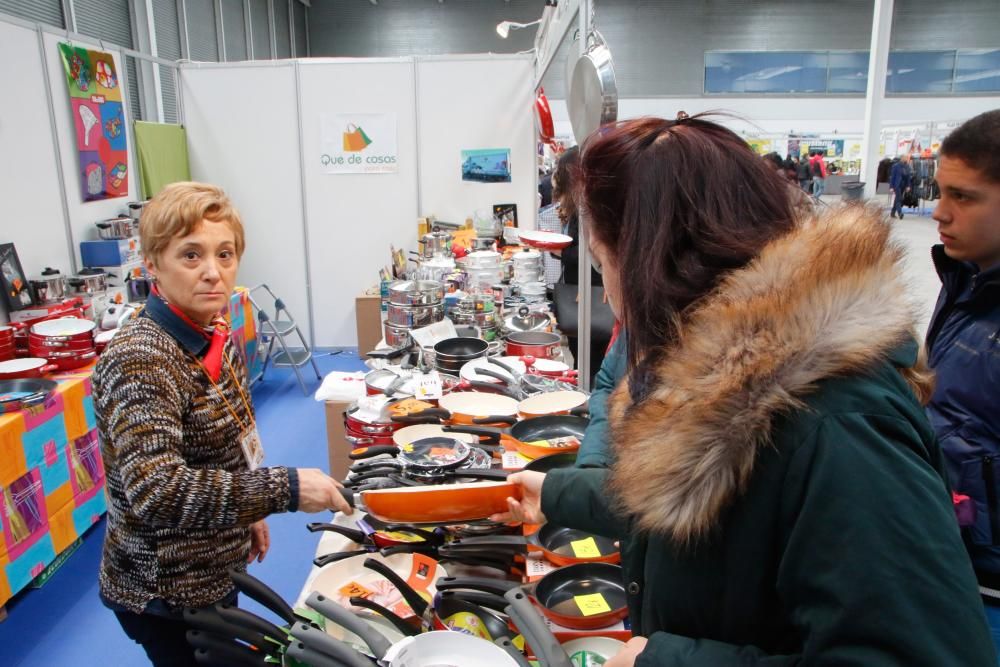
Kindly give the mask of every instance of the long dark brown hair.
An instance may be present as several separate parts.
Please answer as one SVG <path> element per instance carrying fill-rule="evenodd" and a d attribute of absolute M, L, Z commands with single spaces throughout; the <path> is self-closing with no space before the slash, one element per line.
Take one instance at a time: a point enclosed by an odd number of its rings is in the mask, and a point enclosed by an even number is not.
<path fill-rule="evenodd" d="M 575 198 L 576 192 L 575 182 L 578 176 L 580 159 L 578 146 L 574 146 L 567 149 L 560 155 L 554 174 L 553 199 L 559 203 L 566 220 L 578 214 Z"/>
<path fill-rule="evenodd" d="M 769 242 L 791 231 L 795 225 L 788 186 L 738 135 L 701 115 L 691 117 L 681 114 L 676 122 L 650 117 L 609 125 L 591 136 L 582 147 L 578 178 L 582 220 L 618 266 L 621 286 L 617 311 L 626 332 L 630 387 L 634 401 L 641 402 L 651 387 L 649 372 L 675 339 L 685 310 L 714 289 L 726 273 L 748 265 Z"/>

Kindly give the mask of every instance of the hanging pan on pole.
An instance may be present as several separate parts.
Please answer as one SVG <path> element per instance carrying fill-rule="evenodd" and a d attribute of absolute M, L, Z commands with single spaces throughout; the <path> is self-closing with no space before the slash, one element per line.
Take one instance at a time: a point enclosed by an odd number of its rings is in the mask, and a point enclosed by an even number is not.
<path fill-rule="evenodd" d="M 567 97 L 568 111 L 574 136 L 578 144 L 582 144 L 587 137 L 602 125 L 616 121 L 618 117 L 618 96 L 615 73 L 610 51 L 599 32 L 592 30 L 587 38 L 587 50 L 576 62 L 572 69 Z"/>

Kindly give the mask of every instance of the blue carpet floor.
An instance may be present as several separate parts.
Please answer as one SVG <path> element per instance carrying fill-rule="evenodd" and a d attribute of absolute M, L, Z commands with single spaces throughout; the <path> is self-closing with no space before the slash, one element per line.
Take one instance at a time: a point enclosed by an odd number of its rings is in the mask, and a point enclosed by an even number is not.
<path fill-rule="evenodd" d="M 127 666 L 148 664 L 141 649 L 124 635 L 114 616 L 99 601 L 96 581 L 105 527 L 103 519 L 84 537 L 82 545 L 41 589 L 27 589 L 7 604 L 9 618 L 0 625 L 0 667 Z M 260 433 L 266 450 L 266 464 L 327 469 L 328 463 L 324 406 L 302 392 L 290 369 L 269 369 L 265 379 L 254 387 L 253 395 Z M 330 515 L 277 514 L 268 519 L 271 536 L 271 550 L 264 563 L 251 565 L 250 572 L 270 585 L 290 603 L 295 600 L 309 571 L 318 538 L 304 529 L 305 523 Z M 353 371 L 364 366 L 353 350 L 335 354 L 319 351 L 316 360 L 323 375 L 335 370 Z M 240 605 L 252 611 L 263 611 L 257 604 L 243 596 Z M 319 385 L 314 376 L 307 379 L 308 388 L 312 393 Z"/>

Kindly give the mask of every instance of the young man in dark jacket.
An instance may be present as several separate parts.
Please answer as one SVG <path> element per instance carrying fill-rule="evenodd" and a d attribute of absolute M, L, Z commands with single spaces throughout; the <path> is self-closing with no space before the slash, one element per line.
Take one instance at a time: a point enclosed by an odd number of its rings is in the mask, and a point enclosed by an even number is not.
<path fill-rule="evenodd" d="M 976 518 L 963 528 L 963 535 L 984 594 L 1000 607 L 1000 417 L 996 393 L 1000 383 L 1000 109 L 973 118 L 950 134 L 942 144 L 940 165 L 936 177 L 942 196 L 933 214 L 943 243 L 932 248 L 934 263 L 943 284 L 927 336 L 928 359 L 936 374 L 936 387 L 927 411 L 942 446 L 954 492 L 969 496 L 976 506 Z M 1000 620 L 1000 608 L 994 617 Z"/>

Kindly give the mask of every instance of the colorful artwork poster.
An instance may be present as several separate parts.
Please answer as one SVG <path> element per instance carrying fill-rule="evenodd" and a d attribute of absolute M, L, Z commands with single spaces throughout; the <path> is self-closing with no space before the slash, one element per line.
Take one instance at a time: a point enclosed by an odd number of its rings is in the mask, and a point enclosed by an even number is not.
<path fill-rule="evenodd" d="M 510 148 L 505 148 L 488 149 L 461 150 L 462 168 L 462 180 L 485 183 L 492 182 L 511 182 L 510 157 Z"/>
<path fill-rule="evenodd" d="M 112 54 L 84 48 L 61 42 L 58 46 L 65 70 L 77 145 L 81 192 L 84 202 L 128 196 L 128 155 L 126 137 L 126 123 L 119 78 Z"/>

